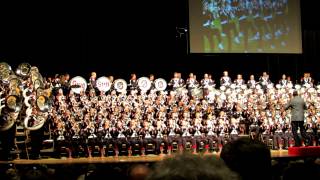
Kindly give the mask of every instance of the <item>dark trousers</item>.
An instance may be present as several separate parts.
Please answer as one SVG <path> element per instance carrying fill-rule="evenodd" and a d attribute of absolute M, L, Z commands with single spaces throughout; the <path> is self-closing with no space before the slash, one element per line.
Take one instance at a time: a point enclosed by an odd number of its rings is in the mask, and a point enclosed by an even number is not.
<path fill-rule="evenodd" d="M 0 158 L 3 159 L 8 159 L 9 155 L 10 155 L 10 151 L 13 147 L 14 146 L 14 142 L 16 127 L 14 124 L 13 127 L 8 130 L 4 131 L 0 131 L 0 139 L 2 151 L 0 154 Z"/>
<path fill-rule="evenodd" d="M 301 140 L 297 132 L 298 128 L 299 127 L 300 127 L 300 131 L 301 135 L 304 139 L 307 139 L 307 137 L 305 129 L 303 125 L 304 125 L 304 122 L 302 121 L 293 121 L 291 122 L 293 137 L 294 135 L 295 145 L 296 146 L 301 146 Z"/>
<path fill-rule="evenodd" d="M 31 142 L 31 150 L 32 150 L 31 152 L 33 157 L 38 157 L 40 155 L 40 151 L 42 147 L 43 138 L 44 134 L 44 129 L 42 126 L 40 129 L 32 131 L 30 131 L 31 140 L 30 144 Z"/>
<path fill-rule="evenodd" d="M 274 136 L 273 137 L 274 149 L 276 149 L 280 148 L 280 144 L 282 144 L 282 146 L 287 147 L 285 143 L 285 139 L 284 134 L 283 132 L 275 132 Z"/>

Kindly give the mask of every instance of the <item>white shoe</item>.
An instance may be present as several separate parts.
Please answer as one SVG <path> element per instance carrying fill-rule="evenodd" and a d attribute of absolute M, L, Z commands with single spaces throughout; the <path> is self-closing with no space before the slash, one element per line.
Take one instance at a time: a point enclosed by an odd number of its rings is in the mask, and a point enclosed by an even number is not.
<path fill-rule="evenodd" d="M 286 46 L 286 42 L 284 40 L 283 42 L 282 40 L 281 45 L 285 47 Z"/>
<path fill-rule="evenodd" d="M 224 50 L 224 47 L 222 43 L 219 43 L 218 47 L 220 50 Z"/>
<path fill-rule="evenodd" d="M 282 35 L 282 32 L 279 30 L 275 32 L 274 35 L 276 38 L 277 38 Z"/>
<path fill-rule="evenodd" d="M 221 35 L 222 37 L 226 37 L 226 34 L 225 33 L 221 33 Z"/>
<path fill-rule="evenodd" d="M 210 20 L 209 20 L 203 24 L 203 27 L 209 27 L 211 24 Z"/>
<path fill-rule="evenodd" d="M 270 47 L 271 49 L 275 49 L 275 45 L 272 44 Z"/>
<path fill-rule="evenodd" d="M 234 41 L 236 44 L 240 44 L 239 36 L 238 38 L 237 35 L 234 39 Z"/>
<path fill-rule="evenodd" d="M 253 35 L 255 36 L 249 39 L 251 41 L 255 40 L 259 40 L 260 38 L 260 36 L 258 32 L 256 35 Z"/>
<path fill-rule="evenodd" d="M 271 35 L 272 34 L 269 33 L 265 34 L 265 38 L 266 40 L 270 40 L 271 39 Z"/>
<path fill-rule="evenodd" d="M 241 37 L 243 37 L 243 33 L 241 31 L 238 36 Z"/>

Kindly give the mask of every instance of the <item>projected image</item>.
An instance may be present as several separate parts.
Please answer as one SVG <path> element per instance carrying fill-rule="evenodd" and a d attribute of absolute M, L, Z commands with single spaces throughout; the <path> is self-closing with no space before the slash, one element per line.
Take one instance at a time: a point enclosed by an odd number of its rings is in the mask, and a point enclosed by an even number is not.
<path fill-rule="evenodd" d="M 286 0 L 201 0 L 199 16 L 197 20 L 197 15 L 195 10 L 190 9 L 190 48 L 191 52 L 241 52 L 246 53 L 251 52 L 264 53 L 301 53 L 301 43 L 300 22 L 299 5 L 299 1 L 295 0 L 295 4 L 289 4 L 294 1 Z M 192 8 L 198 6 L 192 6 L 197 0 L 190 0 L 189 6 Z M 198 20 L 198 24 L 193 22 Z"/>

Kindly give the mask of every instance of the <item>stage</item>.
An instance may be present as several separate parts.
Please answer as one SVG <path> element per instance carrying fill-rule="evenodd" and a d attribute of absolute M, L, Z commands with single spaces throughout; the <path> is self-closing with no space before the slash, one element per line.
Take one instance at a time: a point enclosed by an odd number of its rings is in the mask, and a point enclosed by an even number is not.
<path fill-rule="evenodd" d="M 18 159 L 11 161 L 0 161 L 1 164 L 6 163 L 20 164 L 24 164 L 28 165 L 29 164 L 91 164 L 89 163 L 98 164 L 104 164 L 125 163 L 147 163 L 160 161 L 167 157 L 171 157 L 174 155 L 162 155 L 164 156 L 158 155 L 147 155 L 145 156 L 121 156 L 116 157 L 114 156 L 106 157 L 102 157 L 80 158 L 63 158 L 59 159 L 55 158 L 51 158 L 35 160 L 22 159 Z M 290 155 L 288 154 L 288 150 L 271 150 L 271 156 L 273 159 L 282 158 L 296 158 L 299 156 L 294 155 Z M 204 156 L 214 156 L 219 157 L 219 153 L 210 153 L 208 154 L 199 154 L 197 155 Z"/>

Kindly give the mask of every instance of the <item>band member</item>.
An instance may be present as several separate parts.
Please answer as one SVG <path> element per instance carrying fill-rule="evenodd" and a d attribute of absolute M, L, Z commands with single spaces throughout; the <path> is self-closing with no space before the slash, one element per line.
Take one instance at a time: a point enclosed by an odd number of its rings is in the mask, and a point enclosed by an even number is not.
<path fill-rule="evenodd" d="M 279 84 L 283 87 L 287 87 L 288 83 L 288 82 L 287 78 L 285 74 L 284 75 L 283 73 L 282 78 L 283 79 L 279 80 Z"/>
<path fill-rule="evenodd" d="M 276 125 L 276 129 L 274 133 L 273 139 L 274 145 L 274 149 L 282 149 L 284 145 L 284 133 L 282 127 L 283 126 L 279 123 L 277 124 Z"/>
<path fill-rule="evenodd" d="M 253 0 L 252 2 L 252 6 L 251 13 L 253 17 L 254 25 L 255 23 L 256 31 L 254 37 L 251 39 L 249 40 L 257 40 L 258 42 L 258 47 L 257 51 L 259 52 L 263 52 L 263 46 L 264 48 L 263 40 L 263 36 L 264 28 L 266 25 L 263 19 L 263 15 L 262 11 L 263 5 L 258 1 L 260 0 Z"/>
<path fill-rule="evenodd" d="M 320 144 L 320 118 L 318 117 L 316 122 L 315 125 L 314 132 L 315 130 L 316 138 L 315 136 L 317 146 L 319 146 Z"/>
<path fill-rule="evenodd" d="M 312 116 L 311 118 L 310 116 L 306 118 L 306 121 L 305 126 L 307 139 L 305 139 L 305 145 L 315 145 L 312 143 L 316 142 L 313 140 L 315 140 L 314 125 L 313 121 L 312 120 Z"/>
<path fill-rule="evenodd" d="M 134 74 L 131 74 L 131 79 L 129 80 L 129 84 L 128 85 L 130 88 L 130 90 L 136 90 L 138 87 L 138 83 L 137 79 L 136 74 L 132 73 Z"/>
<path fill-rule="evenodd" d="M 252 7 L 251 2 L 249 2 L 245 0 L 234 1 L 237 3 L 238 3 L 236 9 L 236 14 L 238 18 L 239 26 L 239 35 L 240 39 L 241 37 L 243 38 L 244 46 L 244 52 L 248 52 L 249 48 L 248 46 L 249 36 L 249 30 L 253 31 L 255 30 L 254 27 L 253 22 L 249 20 L 250 12 Z"/>
<path fill-rule="evenodd" d="M 271 0 L 265 0 L 263 3 L 262 7 L 262 11 L 264 16 L 263 15 L 263 20 L 265 24 L 264 27 L 264 38 L 268 41 L 270 41 L 270 48 L 271 50 L 275 49 L 274 39 L 275 41 L 274 34 L 274 21 L 273 12 L 274 8 L 273 7 L 273 2 L 272 4 Z"/>
<path fill-rule="evenodd" d="M 155 89 L 155 85 L 154 82 L 155 78 L 153 74 L 151 74 L 149 75 L 149 79 L 151 83 L 151 85 L 150 90 L 154 90 Z"/>
<path fill-rule="evenodd" d="M 312 87 L 313 85 L 313 80 L 311 76 L 310 77 L 310 73 L 304 73 L 304 75 L 302 79 L 301 78 L 301 83 L 303 86 L 307 86 Z"/>
<path fill-rule="evenodd" d="M 262 76 L 259 78 L 259 82 L 264 90 L 266 89 L 269 84 L 271 84 L 271 82 L 269 78 L 269 74 L 268 76 L 267 72 L 263 72 Z"/>
<path fill-rule="evenodd" d="M 209 75 L 208 74 L 204 74 L 204 78 L 200 81 L 200 84 L 203 89 L 208 89 L 214 87 L 214 85 L 215 85 L 213 80 L 209 78 Z"/>
<path fill-rule="evenodd" d="M 220 86 L 230 87 L 228 86 L 230 86 L 232 82 L 231 79 L 228 74 L 228 71 L 224 71 L 223 74 L 223 75 L 220 80 Z"/>
<path fill-rule="evenodd" d="M 271 131 L 270 133 L 271 128 L 267 119 L 265 119 L 263 123 L 262 123 L 260 127 L 260 131 L 262 132 L 261 134 L 262 142 L 268 146 L 268 147 L 273 148 L 273 143 L 270 143 L 273 141 L 270 141 L 270 138 L 272 138 Z"/>
<path fill-rule="evenodd" d="M 236 79 L 234 80 L 234 84 L 237 85 L 235 86 L 239 88 L 240 87 L 243 85 L 245 85 L 245 81 L 243 79 L 241 74 L 238 74 Z"/>
<path fill-rule="evenodd" d="M 178 88 L 182 87 L 184 83 L 183 79 L 180 78 L 182 77 L 180 77 L 178 72 L 176 72 L 175 71 L 174 76 L 170 81 L 168 84 L 168 86 L 172 88 L 172 90 L 176 90 Z"/>
<path fill-rule="evenodd" d="M 306 132 L 304 126 L 303 127 L 304 121 L 304 110 L 306 110 L 306 104 L 304 100 L 299 96 L 297 91 L 294 91 L 293 94 L 293 99 L 291 99 L 289 103 L 285 106 L 285 109 L 287 109 L 291 108 L 291 123 L 292 131 L 294 136 L 295 142 L 295 146 L 301 146 L 301 142 L 300 138 L 297 133 L 298 127 L 300 130 L 300 132 L 303 138 L 306 139 L 307 139 Z"/>
<path fill-rule="evenodd" d="M 257 83 L 256 83 L 254 75 L 250 75 L 250 78 L 247 83 L 248 88 L 255 88 L 255 87 Z"/>
<path fill-rule="evenodd" d="M 213 37 L 217 37 L 216 38 L 218 42 L 218 49 L 221 51 L 225 50 L 222 42 L 221 33 L 215 22 L 216 19 L 219 18 L 219 13 L 217 5 L 215 1 L 207 2 L 209 1 L 204 1 L 203 6 L 202 16 L 203 18 L 203 23 L 202 27 L 203 33 L 208 40 L 210 49 L 211 51 L 215 51 L 216 47 L 214 42 Z"/>
<path fill-rule="evenodd" d="M 197 81 L 194 77 L 194 75 L 195 74 L 191 73 L 190 72 L 189 77 L 186 82 L 187 87 L 188 89 L 192 89 L 198 87 L 199 83 Z"/>
<path fill-rule="evenodd" d="M 275 3 L 274 7 L 275 11 L 274 26 L 275 30 L 274 34 L 275 38 L 276 38 L 280 39 L 281 43 L 282 46 L 286 46 L 287 44 L 285 40 L 285 36 L 289 34 L 288 33 L 290 30 L 285 18 L 286 14 L 286 10 L 288 5 L 288 1 L 286 0 L 281 0 L 276 2 Z"/>
<path fill-rule="evenodd" d="M 92 72 L 90 77 L 89 80 L 89 87 L 94 88 L 96 88 L 96 80 L 97 76 L 96 72 Z"/>
<path fill-rule="evenodd" d="M 186 84 L 188 91 L 188 95 L 191 96 L 191 92 L 193 89 L 198 87 L 199 85 L 199 84 L 195 78 L 194 79 L 194 75 L 195 74 L 191 73 L 190 72 L 189 77 L 186 82 Z"/>
<path fill-rule="evenodd" d="M 221 6 L 219 14 L 220 16 L 221 23 L 223 35 L 226 36 L 226 37 L 228 41 L 228 51 L 231 51 L 232 49 L 232 37 L 231 33 L 233 32 L 234 37 L 234 41 L 236 44 L 240 44 L 240 41 L 238 35 L 239 34 L 237 29 L 236 26 L 235 22 L 233 22 L 233 20 L 235 17 L 235 7 L 228 1 L 221 1 Z"/>
<path fill-rule="evenodd" d="M 41 129 L 30 131 L 31 143 L 31 159 L 41 159 L 40 152 L 40 151 L 42 147 L 43 138 L 44 134 L 44 127 L 39 128 Z"/>
<path fill-rule="evenodd" d="M 0 160 L 9 161 L 7 160 L 12 160 L 12 158 L 10 154 L 10 152 L 13 148 L 14 146 L 14 142 L 16 129 L 16 125 L 15 124 L 8 130 L 4 131 L 0 131 L 0 139 L 2 151 L 0 151 L 1 152 L 0 156 Z M 2 121 L 6 121 L 5 117 L 2 115 L 0 116 L 1 120 Z"/>
<path fill-rule="evenodd" d="M 110 80 L 111 86 L 109 92 L 109 93 L 114 90 L 114 77 L 112 76 L 108 76 L 109 82 Z"/>

